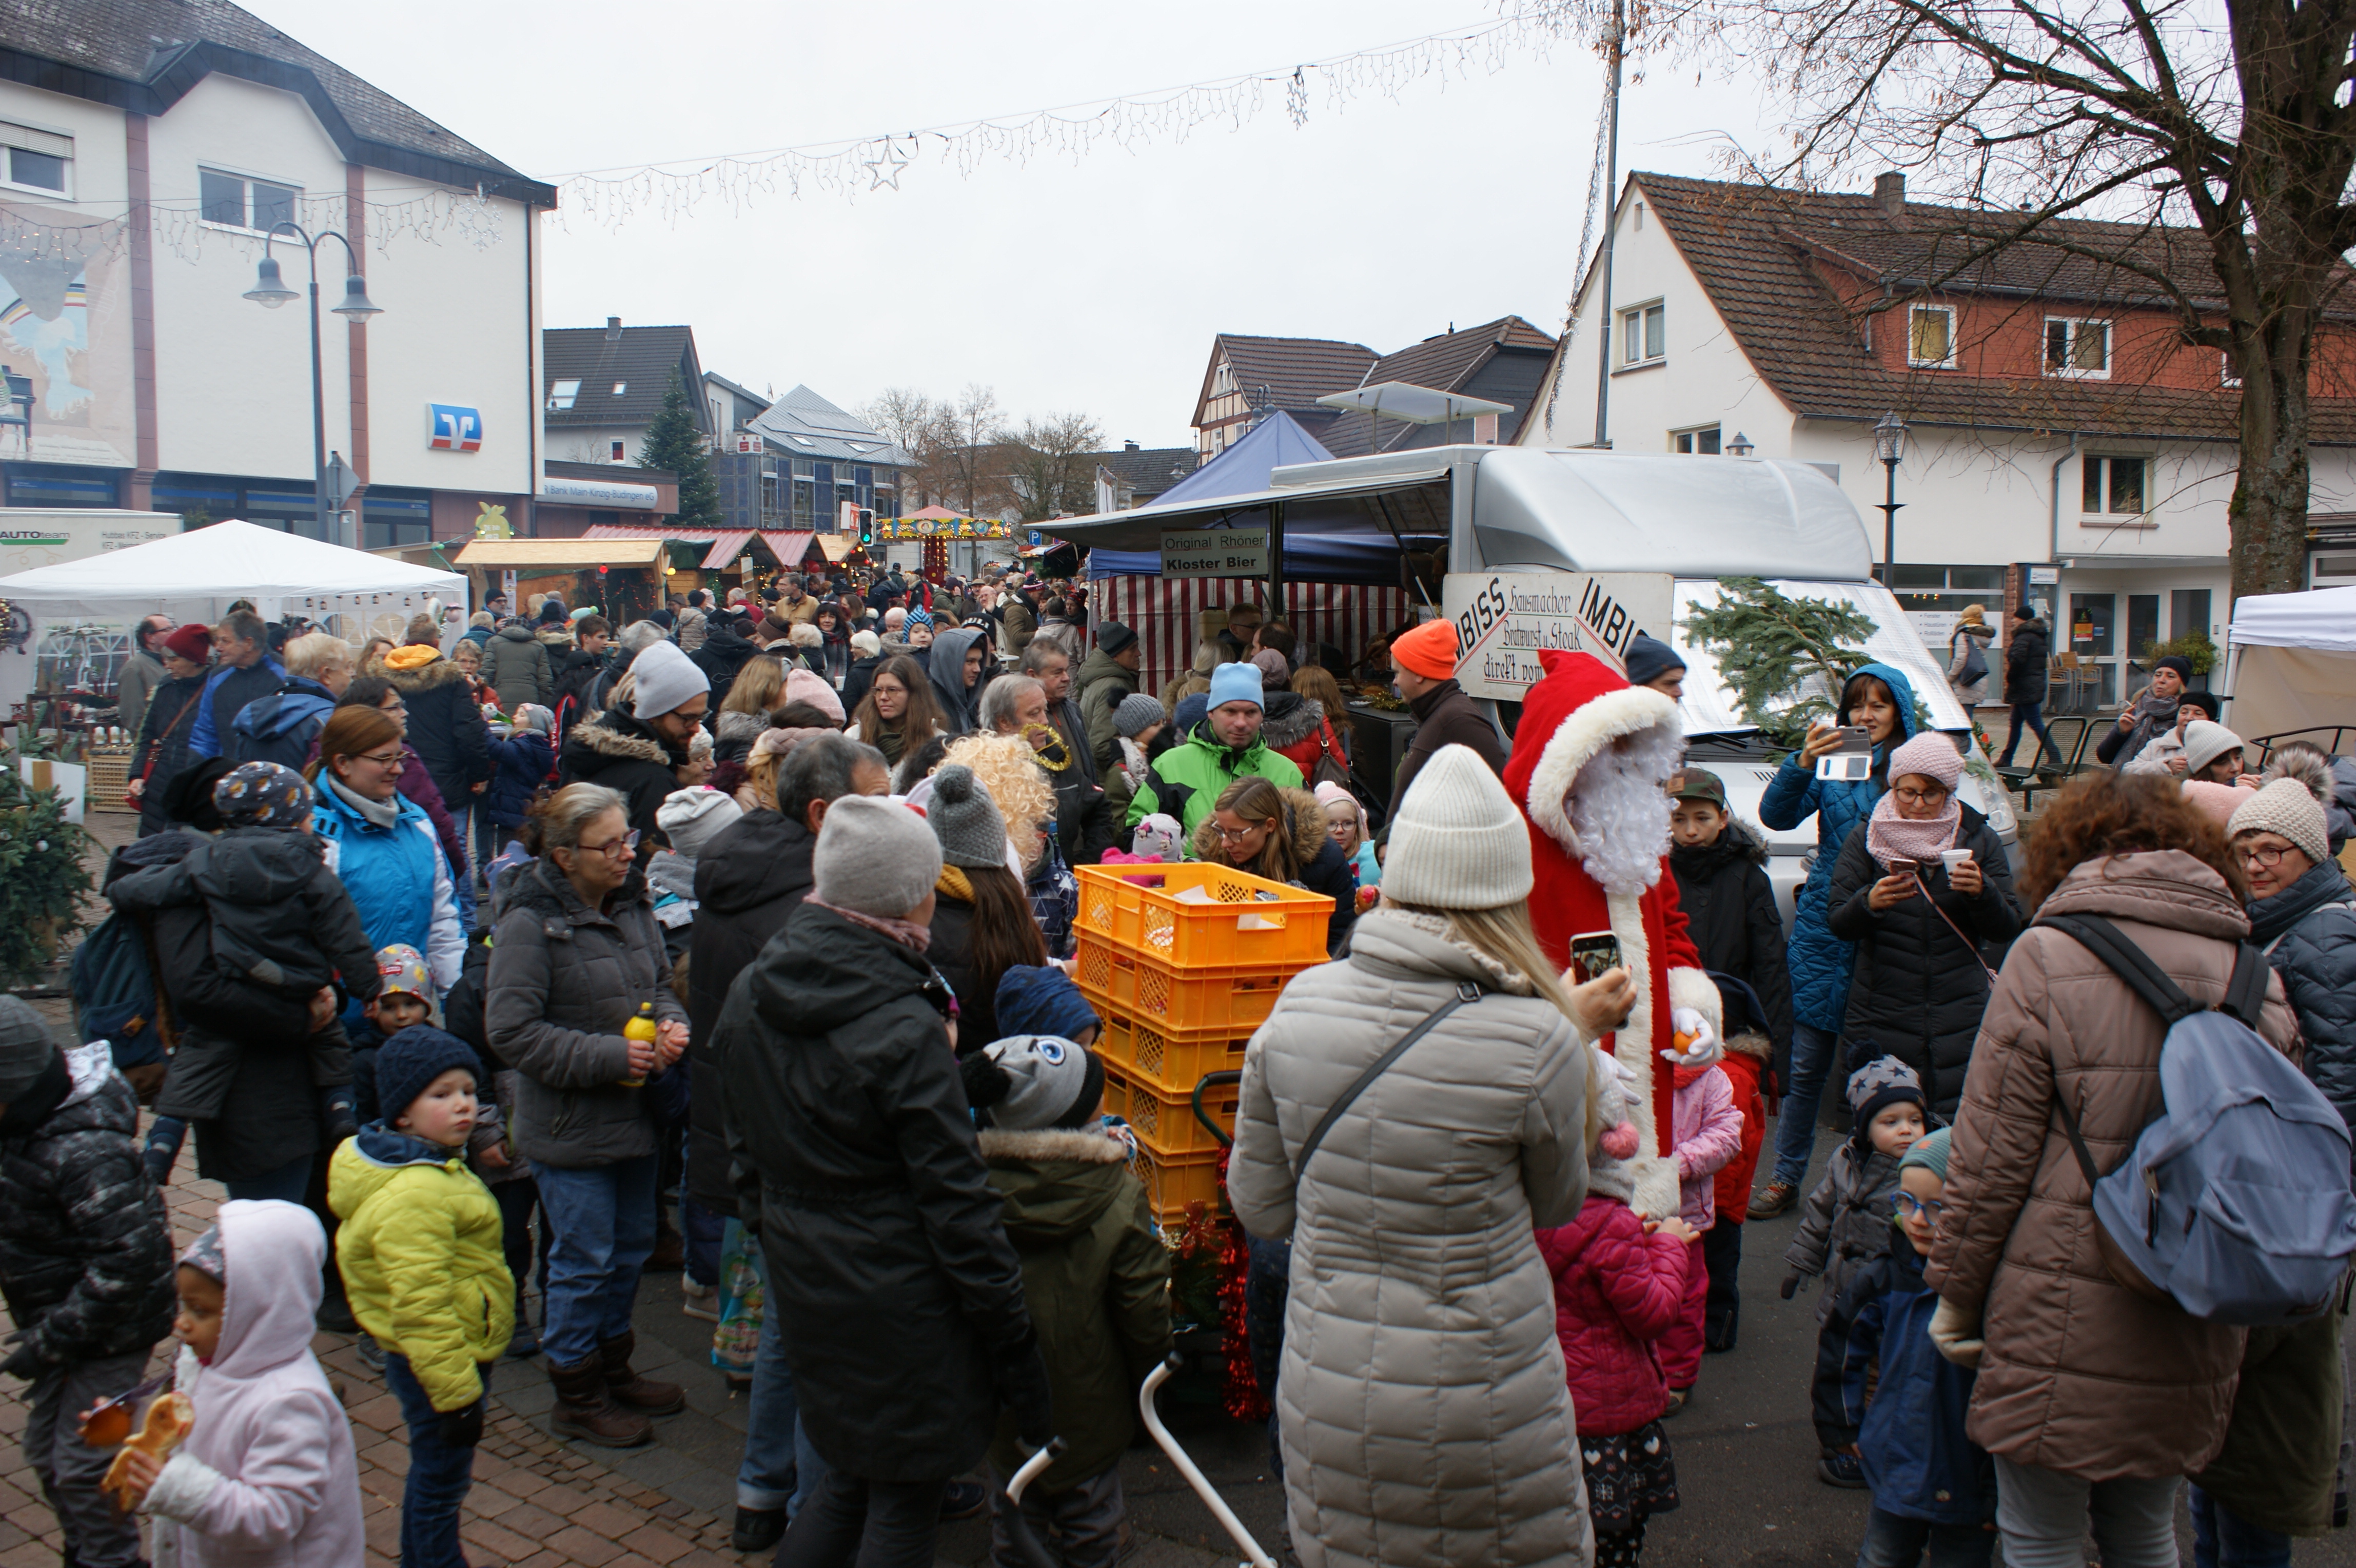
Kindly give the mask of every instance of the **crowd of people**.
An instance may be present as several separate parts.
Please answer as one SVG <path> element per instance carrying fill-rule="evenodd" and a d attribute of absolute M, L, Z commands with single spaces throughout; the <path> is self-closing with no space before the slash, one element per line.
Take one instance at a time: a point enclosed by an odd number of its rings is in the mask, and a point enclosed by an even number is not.
<path fill-rule="evenodd" d="M 1719 776 L 1687 761 L 1676 651 L 1640 635 L 1622 670 L 1555 651 L 1507 730 L 1458 686 L 1450 622 L 1403 627 L 1374 656 L 1418 725 L 1395 778 L 1362 777 L 1334 655 L 1245 603 L 1206 620 L 1188 670 L 1145 691 L 1137 631 L 1018 572 L 695 591 L 626 623 L 555 600 L 414 621 L 366 646 L 234 608 L 213 627 L 145 623 L 123 695 L 141 835 L 110 861 L 102 889 L 175 1035 L 167 1061 L 98 1038 L 60 1046 L 24 1003 L 0 1002 L 0 1274 L 19 1333 L 0 1368 L 30 1382 L 26 1454 L 84 1568 L 144 1563 L 140 1521 L 100 1492 L 111 1458 L 75 1417 L 132 1391 L 168 1334 L 195 1435 L 116 1477 L 178 1563 L 358 1565 L 363 1543 L 351 1430 L 307 1345 L 315 1326 L 355 1334 L 410 1428 L 400 1549 L 403 1568 L 465 1568 L 458 1523 L 494 1379 L 540 1359 L 561 1437 L 611 1448 L 652 1443 L 688 1391 L 634 1365 L 647 1274 L 680 1273 L 680 1309 L 712 1325 L 712 1364 L 748 1399 L 734 1542 L 792 1567 L 930 1563 L 940 1522 L 990 1513 L 998 1563 L 1024 1530 L 1073 1568 L 1112 1564 L 1130 1537 L 1119 1473 L 1140 1381 L 1173 1346 L 1168 1262 L 1096 1047 L 1103 1022 L 1072 977 L 1080 865 L 1205 861 L 1330 897 L 1329 961 L 1294 978 L 1247 1049 L 1226 1188 L 1248 1242 L 1244 1319 L 1301 1563 L 1636 1563 L 1649 1520 L 1681 1503 L 1669 1426 L 1740 1337 L 1742 1229 L 1798 1208 L 1782 1297 L 1815 1286 L 1817 1477 L 1873 1494 L 1862 1568 L 2075 1563 L 2087 1530 L 2122 1568 L 2176 1563 L 2173 1509 L 2189 1479 L 2202 1568 L 2268 1568 L 2344 1515 L 2347 1287 L 2248 1324 L 2198 1311 L 2115 1261 L 2094 1190 L 2168 1105 L 2159 1065 L 2173 1031 L 2120 950 L 2297 1066 L 2334 1138 L 2343 1206 L 2319 1243 L 2356 1251 L 2356 899 L 2338 858 L 2351 826 L 2345 764 L 2286 745 L 2260 770 L 2174 660 L 2122 712 L 2094 772 L 2053 794 L 2015 854 L 1964 797 L 1968 758 L 1890 663 L 1859 668 L 1744 822 Z M 213 1228 L 175 1258 L 161 1197 L 194 1133 L 194 1170 L 229 1191 Z M 1817 845 L 1787 928 L 1764 837 L 1815 819 Z M 1980 617 L 1950 650 L 1958 692 L 1990 680 Z M 1004 1480 L 1053 1436 L 1066 1444 L 1014 1510 Z M 1864 778 L 1817 765 L 1859 729 L 1872 750 Z M 1818 1163 L 1820 1104 L 1837 1083 L 1848 1123 Z"/>

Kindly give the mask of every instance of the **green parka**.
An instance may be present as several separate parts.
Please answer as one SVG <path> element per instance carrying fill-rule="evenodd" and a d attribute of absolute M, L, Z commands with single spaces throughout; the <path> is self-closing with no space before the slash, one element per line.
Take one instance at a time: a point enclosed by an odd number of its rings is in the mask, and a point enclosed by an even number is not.
<path fill-rule="evenodd" d="M 1211 814 L 1221 793 L 1238 779 L 1254 776 L 1265 778 L 1281 789 L 1300 789 L 1305 787 L 1299 767 L 1256 736 L 1251 746 L 1237 751 L 1218 742 L 1206 717 L 1179 744 L 1172 746 L 1156 759 L 1129 805 L 1125 824 L 1133 829 L 1145 816 L 1159 812 L 1177 818 L 1182 827 L 1182 843 L 1190 842 L 1196 827 Z"/>

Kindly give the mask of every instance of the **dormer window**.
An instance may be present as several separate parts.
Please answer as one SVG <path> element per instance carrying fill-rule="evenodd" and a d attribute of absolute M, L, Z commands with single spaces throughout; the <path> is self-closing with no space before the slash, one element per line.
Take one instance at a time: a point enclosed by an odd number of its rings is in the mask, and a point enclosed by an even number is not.
<path fill-rule="evenodd" d="M 573 409 L 582 383 L 577 378 L 553 381 L 551 386 L 547 406 L 552 411 L 562 411 Z"/>
<path fill-rule="evenodd" d="M 1954 311 L 1946 306 L 1914 306 L 1909 311 L 1908 363 L 1912 368 L 1954 368 Z"/>
<path fill-rule="evenodd" d="M 2108 379 L 2111 372 L 2111 324 L 2104 320 L 2048 317 L 2045 320 L 2044 370 L 2046 374 L 2069 379 Z"/>

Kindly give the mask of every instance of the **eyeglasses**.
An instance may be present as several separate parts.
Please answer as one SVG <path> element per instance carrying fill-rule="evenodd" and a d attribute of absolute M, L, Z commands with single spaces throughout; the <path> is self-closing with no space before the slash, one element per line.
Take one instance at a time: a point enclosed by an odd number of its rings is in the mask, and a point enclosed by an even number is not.
<path fill-rule="evenodd" d="M 1893 792 L 1901 802 L 1912 804 L 1937 804 L 1945 800 L 1950 792 L 1943 788 L 1934 788 L 1927 790 L 1918 789 L 1908 787 L 1899 787 Z"/>
<path fill-rule="evenodd" d="M 633 854 L 640 841 L 640 832 L 633 830 L 622 837 L 601 844 L 581 843 L 576 847 L 581 853 L 601 854 L 610 859 L 625 859 Z"/>
<path fill-rule="evenodd" d="M 1900 1218 L 1911 1218 L 1918 1213 L 1923 1214 L 1934 1228 L 1942 1222 L 1946 1205 L 1940 1199 L 1922 1200 L 1901 1189 L 1893 1195 L 1893 1201 Z"/>
<path fill-rule="evenodd" d="M 2271 869 L 2278 865 L 2281 860 L 2294 846 L 2273 846 L 2252 844 L 2238 847 L 2236 852 L 2243 864 Z"/>
<path fill-rule="evenodd" d="M 1231 829 L 1226 827 L 1215 825 L 1221 839 L 1225 842 L 1232 843 L 1269 831 L 1269 824 L 1265 822 L 1248 824 L 1241 828 Z"/>
<path fill-rule="evenodd" d="M 382 768 L 398 768 L 404 762 L 403 753 L 396 752 L 389 755 L 380 753 L 363 755 L 358 759 Z"/>

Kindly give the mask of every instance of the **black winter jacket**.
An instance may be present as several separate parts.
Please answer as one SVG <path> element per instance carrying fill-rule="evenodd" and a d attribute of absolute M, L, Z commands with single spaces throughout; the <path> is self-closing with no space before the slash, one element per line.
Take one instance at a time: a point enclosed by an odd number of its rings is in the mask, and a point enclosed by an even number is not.
<path fill-rule="evenodd" d="M 1394 820 L 1411 783 L 1432 755 L 1448 744 L 1469 746 L 1501 777 L 1507 758 L 1507 748 L 1486 716 L 1455 680 L 1450 678 L 1408 704 L 1419 725 L 1398 771 L 1385 821 Z"/>
<path fill-rule="evenodd" d="M 742 667 L 761 651 L 758 646 L 734 629 L 733 622 L 714 622 L 710 625 L 705 642 L 689 657 L 710 680 L 710 704 L 715 709 L 723 703 Z"/>
<path fill-rule="evenodd" d="M 812 860 L 816 840 L 805 826 L 766 808 L 744 814 L 710 841 L 696 862 L 695 896 L 699 908 L 688 965 L 691 1063 L 695 1086 L 686 1166 L 690 1191 L 699 1203 L 724 1216 L 736 1215 L 736 1199 L 721 1109 L 724 1072 L 713 1032 L 732 984 L 778 932 L 814 886 Z"/>
<path fill-rule="evenodd" d="M 923 1481 L 960 1475 L 980 1460 L 992 1437 L 1002 1388 L 1043 1386 L 1045 1375 L 1024 1305 L 1019 1261 L 1001 1224 L 1000 1196 L 989 1181 L 941 1012 L 924 994 L 934 971 L 922 954 L 821 908 L 805 905 L 733 986 L 716 1029 L 723 1044 L 728 1140 L 737 1170 L 740 1214 L 760 1238 L 806 1431 L 830 1466 L 874 1481 Z"/>
<path fill-rule="evenodd" d="M 1715 843 L 1693 848 L 1673 846 L 1668 858 L 1691 939 L 1706 970 L 1731 975 L 1751 986 L 1766 1014 L 1778 1085 L 1787 1082 L 1793 1026 L 1792 989 L 1785 957 L 1787 938 L 1766 868 L 1769 852 L 1761 832 L 1740 819 L 1731 819 Z"/>
<path fill-rule="evenodd" d="M 2305 1040 L 2304 1070 L 2356 1130 L 2356 891 L 2336 862 L 2317 865 L 2288 889 L 2249 905 L 2253 940 L 2262 947 L 2280 979 Z"/>
<path fill-rule="evenodd" d="M 146 1351 L 169 1333 L 175 1303 L 174 1256 L 162 1193 L 145 1171 L 137 1142 L 139 1108 L 132 1087 L 112 1070 L 102 1051 L 82 1053 L 80 1074 L 70 1070 L 65 1058 L 53 1058 L 49 1071 L 0 1119 L 0 1284 L 12 1319 L 24 1337 L 18 1345 L 47 1367 Z"/>
<path fill-rule="evenodd" d="M 198 905 L 209 914 L 213 964 L 233 983 L 262 987 L 287 1000 L 304 1000 L 339 977 L 349 994 L 366 1001 L 380 984 L 372 947 L 344 884 L 325 864 L 322 842 L 309 832 L 275 828 L 234 828 L 197 845 L 177 861 L 125 875 L 109 889 L 113 905 L 145 921 L 167 906 Z"/>
<path fill-rule="evenodd" d="M 2008 703 L 2043 703 L 2050 689 L 2048 664 L 2050 644 L 2047 628 L 2040 618 L 2011 621 L 2005 648 L 2005 697 Z"/>
<path fill-rule="evenodd" d="M 164 682 L 151 693 L 138 744 L 131 763 L 130 777 L 145 779 L 140 804 L 140 833 L 144 836 L 163 832 L 172 826 L 163 802 L 172 781 L 190 761 L 189 740 L 196 723 L 206 675 L 201 673 Z"/>
<path fill-rule="evenodd" d="M 586 723 L 574 724 L 565 734 L 560 758 L 559 783 L 593 782 L 614 789 L 625 796 L 629 827 L 640 834 L 639 865 L 650 859 L 654 850 L 669 843 L 659 829 L 656 815 L 664 799 L 680 787 L 676 770 L 688 759 L 618 705 Z"/>
<path fill-rule="evenodd" d="M 1972 1050 L 1992 990 L 1980 963 L 2000 970 L 2006 948 L 2024 925 L 2002 842 L 1976 810 L 1964 805 L 1956 846 L 1972 850 L 1983 874 L 1983 893 L 1967 898 L 1950 888 L 1944 867 L 1933 865 L 1918 873 L 1931 900 L 1914 897 L 1878 914 L 1867 903 L 1872 885 L 1887 874 L 1866 847 L 1870 818 L 1853 829 L 1834 871 L 1828 902 L 1828 928 L 1836 937 L 1858 944 L 1842 1036 L 1849 1049 L 1868 1039 L 1915 1070 L 1934 1114 L 1951 1122 L 1960 1101 Z M 1975 954 L 1933 909 L 1933 904 L 1980 944 Z"/>
<path fill-rule="evenodd" d="M 576 700 L 576 708 L 584 710 L 589 699 L 589 691 L 609 666 L 605 653 L 593 653 L 575 647 L 566 651 L 555 664 L 553 682 L 554 701 L 549 704 L 552 709 L 569 695 Z M 577 711 L 573 722 L 587 718 L 587 711 Z"/>
<path fill-rule="evenodd" d="M 405 671 L 384 666 L 380 671 L 402 694 L 408 710 L 406 736 L 453 813 L 462 812 L 474 798 L 472 786 L 490 779 L 487 727 L 463 671 L 447 660 L 438 656 L 423 665 Z M 453 865 L 454 875 L 464 875 L 463 866 Z"/>

